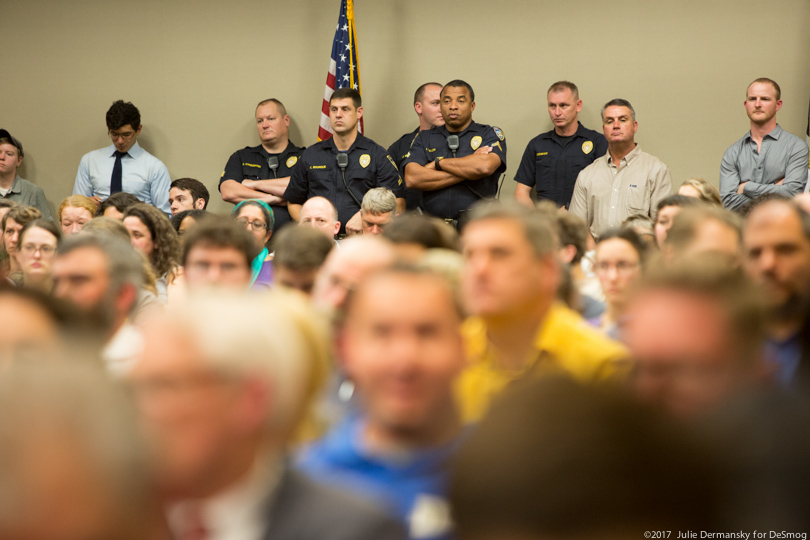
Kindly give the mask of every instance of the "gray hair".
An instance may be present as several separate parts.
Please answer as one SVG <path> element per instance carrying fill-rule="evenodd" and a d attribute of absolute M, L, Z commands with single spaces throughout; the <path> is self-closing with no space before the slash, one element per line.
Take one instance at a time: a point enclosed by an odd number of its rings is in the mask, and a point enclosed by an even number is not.
<path fill-rule="evenodd" d="M 617 98 L 609 101 L 602 107 L 600 116 L 604 119 L 604 113 L 607 108 L 612 106 L 616 106 L 625 107 L 629 109 L 631 113 L 632 119 L 635 123 L 636 119 L 636 114 L 634 109 L 628 100 Z"/>
<path fill-rule="evenodd" d="M 116 292 L 126 285 L 131 285 L 140 290 L 144 285 L 143 265 L 142 258 L 130 243 L 115 235 L 111 232 L 98 231 L 91 234 L 80 234 L 64 239 L 60 246 L 59 256 L 63 256 L 74 250 L 84 248 L 94 248 L 104 253 L 108 263 L 108 271 L 110 282 L 110 292 Z"/>
<path fill-rule="evenodd" d="M 497 203 L 480 202 L 473 206 L 470 213 L 470 219 L 468 224 L 480 221 L 495 219 L 511 220 L 520 224 L 524 231 L 526 239 L 531 245 L 537 257 L 555 256 L 559 248 L 554 222 L 543 212 L 531 209 L 512 201 L 504 201 Z"/>
<path fill-rule="evenodd" d="M 361 211 L 362 214 L 380 215 L 396 211 L 397 205 L 396 197 L 390 189 L 382 187 L 378 187 L 369 190 L 364 196 L 362 200 Z"/>

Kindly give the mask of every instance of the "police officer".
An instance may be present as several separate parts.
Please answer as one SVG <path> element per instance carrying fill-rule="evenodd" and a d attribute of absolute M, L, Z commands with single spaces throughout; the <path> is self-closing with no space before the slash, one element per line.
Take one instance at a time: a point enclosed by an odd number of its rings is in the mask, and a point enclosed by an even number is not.
<path fill-rule="evenodd" d="M 302 204 L 312 197 L 321 196 L 332 202 L 338 211 L 338 220 L 341 224 L 340 234 L 361 234 L 362 222 L 360 213 L 361 201 L 366 192 L 375 187 L 385 187 L 393 191 L 397 198 L 397 212 L 403 212 L 405 207 L 404 186 L 396 166 L 383 147 L 359 133 L 356 127 L 363 113 L 360 93 L 350 88 L 342 88 L 335 91 L 330 98 L 330 122 L 334 136 L 315 144 L 304 151 L 299 164 L 293 171 L 289 184 L 284 194 L 291 216 L 298 221 Z"/>
<path fill-rule="evenodd" d="M 608 147 L 606 139 L 602 134 L 584 127 L 577 119 L 582 107 L 576 84 L 566 81 L 560 81 L 552 84 L 547 93 L 549 115 L 554 126 L 553 130 L 539 135 L 530 141 L 525 151 L 515 178 L 517 184 L 514 197 L 517 201 L 530 207 L 534 205 L 531 196 L 532 186 L 536 189 L 538 200 L 548 199 L 554 202 L 557 207 L 569 207 L 578 174 L 583 169 L 605 154 Z"/>
<path fill-rule="evenodd" d="M 258 132 L 262 144 L 254 147 L 247 147 L 232 154 L 227 163 L 220 180 L 219 187 L 223 200 L 235 204 L 247 199 L 258 199 L 270 204 L 274 214 L 274 233 L 291 220 L 283 195 L 290 179 L 291 172 L 295 167 L 304 149 L 291 143 L 288 138 L 290 119 L 283 104 L 278 99 L 268 99 L 259 103 L 255 113 Z"/>
<path fill-rule="evenodd" d="M 435 126 L 444 126 L 444 120 L 441 115 L 440 100 L 440 93 L 443 85 L 433 82 L 422 84 L 416 91 L 414 97 L 414 109 L 419 119 L 419 126 L 412 132 L 406 133 L 389 147 L 388 152 L 401 172 L 402 167 L 414 140 L 420 131 L 429 129 Z M 412 189 L 406 189 L 406 207 L 408 211 L 414 210 L 419 206 L 421 199 L 421 191 Z"/>
<path fill-rule="evenodd" d="M 441 113 L 446 125 L 420 132 L 414 141 L 409 156 L 405 162 L 405 178 L 407 187 L 422 190 L 421 208 L 426 212 L 450 222 L 457 226 L 469 207 L 479 200 L 496 198 L 499 176 L 506 168 L 506 146 L 504 133 L 497 127 L 472 122 L 472 113 L 475 107 L 474 92 L 469 84 L 460 80 L 453 80 L 445 85 L 441 92 Z"/>

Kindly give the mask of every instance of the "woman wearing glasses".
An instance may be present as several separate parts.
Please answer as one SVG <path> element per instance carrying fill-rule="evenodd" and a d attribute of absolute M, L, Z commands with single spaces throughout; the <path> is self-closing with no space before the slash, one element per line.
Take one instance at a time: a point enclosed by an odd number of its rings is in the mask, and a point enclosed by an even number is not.
<path fill-rule="evenodd" d="M 158 292 L 158 299 L 162 304 L 166 304 L 168 300 L 168 290 L 170 286 L 177 283 L 177 279 L 182 273 L 179 263 L 179 243 L 177 235 L 169 219 L 164 213 L 153 206 L 143 203 L 130 206 L 125 212 L 123 222 L 129 233 L 132 245 L 148 259 L 151 264 L 157 279 L 156 284 Z"/>
<path fill-rule="evenodd" d="M 22 271 L 22 286 L 44 292 L 49 293 L 53 287 L 52 268 L 54 257 L 63 232 L 49 219 L 37 219 L 25 225 L 20 232 L 17 259 Z"/>
<path fill-rule="evenodd" d="M 251 233 L 257 246 L 261 250 L 258 256 L 253 260 L 252 267 L 251 288 L 258 288 L 270 287 L 272 281 L 272 257 L 267 246 L 273 231 L 274 221 L 273 211 L 265 202 L 254 199 L 249 199 L 239 203 L 234 207 L 232 215 L 235 219 L 246 227 L 247 231 Z"/>

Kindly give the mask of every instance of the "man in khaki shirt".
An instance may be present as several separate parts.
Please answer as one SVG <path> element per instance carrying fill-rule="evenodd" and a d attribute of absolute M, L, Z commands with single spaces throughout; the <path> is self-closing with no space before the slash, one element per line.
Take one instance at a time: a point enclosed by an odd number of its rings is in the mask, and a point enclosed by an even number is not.
<path fill-rule="evenodd" d="M 625 99 L 613 99 L 602 108 L 603 132 L 608 142 L 608 152 L 581 171 L 577 179 L 570 207 L 571 212 L 586 221 L 594 240 L 608 229 L 618 227 L 630 215 L 641 214 L 653 217 L 653 213 L 659 201 L 671 193 L 671 179 L 667 166 L 657 158 L 640 150 L 633 138 L 638 128 L 633 107 Z"/>

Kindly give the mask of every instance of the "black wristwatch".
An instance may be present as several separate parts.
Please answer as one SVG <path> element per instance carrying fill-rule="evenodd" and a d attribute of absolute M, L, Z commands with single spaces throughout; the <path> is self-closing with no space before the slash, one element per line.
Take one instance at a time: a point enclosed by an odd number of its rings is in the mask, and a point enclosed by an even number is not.
<path fill-rule="evenodd" d="M 444 158 L 443 156 L 438 156 L 440 157 L 435 158 L 434 162 L 435 166 L 435 169 L 438 171 L 442 171 L 440 163 Z"/>

